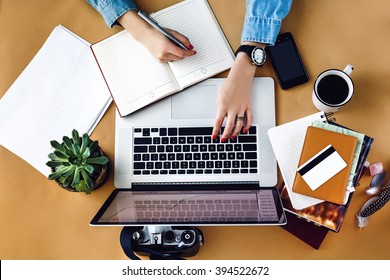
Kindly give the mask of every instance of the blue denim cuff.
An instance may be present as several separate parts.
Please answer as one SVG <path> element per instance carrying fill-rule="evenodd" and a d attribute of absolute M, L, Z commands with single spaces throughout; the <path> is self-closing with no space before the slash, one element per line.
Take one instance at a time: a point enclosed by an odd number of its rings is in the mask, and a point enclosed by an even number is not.
<path fill-rule="evenodd" d="M 114 25 L 118 25 L 117 20 L 119 18 L 128 11 L 137 9 L 137 7 L 133 1 L 125 0 L 114 0 L 116 1 L 108 0 L 87 0 L 87 2 L 91 4 L 102 16 L 104 20 L 109 27 L 113 27 Z"/>
<path fill-rule="evenodd" d="M 243 30 L 241 36 L 241 42 L 246 41 L 258 42 L 263 43 L 267 45 L 274 45 L 278 34 L 280 30 L 282 21 L 278 19 L 268 18 L 249 17 L 245 19 Z"/>

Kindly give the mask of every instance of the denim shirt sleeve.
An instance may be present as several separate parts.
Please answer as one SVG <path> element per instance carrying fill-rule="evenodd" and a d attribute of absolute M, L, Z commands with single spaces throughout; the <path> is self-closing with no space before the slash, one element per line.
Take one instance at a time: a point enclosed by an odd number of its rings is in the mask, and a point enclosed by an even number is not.
<path fill-rule="evenodd" d="M 286 17 L 290 9 L 293 0 L 246 0 L 246 11 L 243 29 L 241 36 L 241 42 L 246 41 L 260 42 L 269 45 L 274 45 L 277 36 L 280 30 L 282 20 Z"/>
<path fill-rule="evenodd" d="M 111 27 L 114 25 L 118 24 L 116 20 L 128 11 L 133 10 L 138 8 L 132 0 L 86 0 L 89 4 L 93 6 L 102 16 L 108 26 Z"/>

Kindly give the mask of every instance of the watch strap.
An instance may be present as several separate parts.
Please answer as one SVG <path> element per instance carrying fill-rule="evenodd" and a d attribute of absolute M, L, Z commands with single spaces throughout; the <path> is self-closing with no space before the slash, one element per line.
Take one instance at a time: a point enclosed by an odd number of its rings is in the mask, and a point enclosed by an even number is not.
<path fill-rule="evenodd" d="M 239 52 L 244 52 L 248 54 L 250 57 L 251 52 L 257 47 L 253 45 L 240 45 L 240 47 L 236 50 L 235 55 L 236 57 Z"/>
<path fill-rule="evenodd" d="M 261 67 L 265 62 L 265 51 L 263 48 L 253 45 L 247 45 L 243 44 L 245 45 L 240 45 L 240 47 L 236 50 L 235 55 L 236 56 L 237 56 L 239 52 L 243 52 L 247 54 L 250 59 L 252 64 L 256 66 Z M 256 62 L 252 56 L 255 49 L 259 49 L 263 51 L 263 55 L 264 57 L 263 61 L 260 63 Z"/>

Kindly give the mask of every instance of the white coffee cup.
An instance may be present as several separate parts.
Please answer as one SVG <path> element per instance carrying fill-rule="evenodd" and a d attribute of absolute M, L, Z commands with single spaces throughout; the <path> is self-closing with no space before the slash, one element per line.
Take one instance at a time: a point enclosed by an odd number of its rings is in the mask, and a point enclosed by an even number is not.
<path fill-rule="evenodd" d="M 321 73 L 317 78 L 314 84 L 314 87 L 312 95 L 312 99 L 315 106 L 318 110 L 326 112 L 334 112 L 338 111 L 342 107 L 349 102 L 353 95 L 354 91 L 354 85 L 350 75 L 355 68 L 351 65 L 347 65 L 344 70 L 332 69 L 327 70 Z"/>

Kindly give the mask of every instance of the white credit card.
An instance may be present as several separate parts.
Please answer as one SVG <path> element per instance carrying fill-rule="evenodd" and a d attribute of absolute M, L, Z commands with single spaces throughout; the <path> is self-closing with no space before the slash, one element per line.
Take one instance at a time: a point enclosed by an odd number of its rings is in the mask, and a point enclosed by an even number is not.
<path fill-rule="evenodd" d="M 334 148 L 332 145 L 328 145 L 322 150 L 299 167 L 298 167 L 297 171 L 312 190 L 314 191 L 339 172 L 347 166 L 347 164 L 340 155 Z"/>

